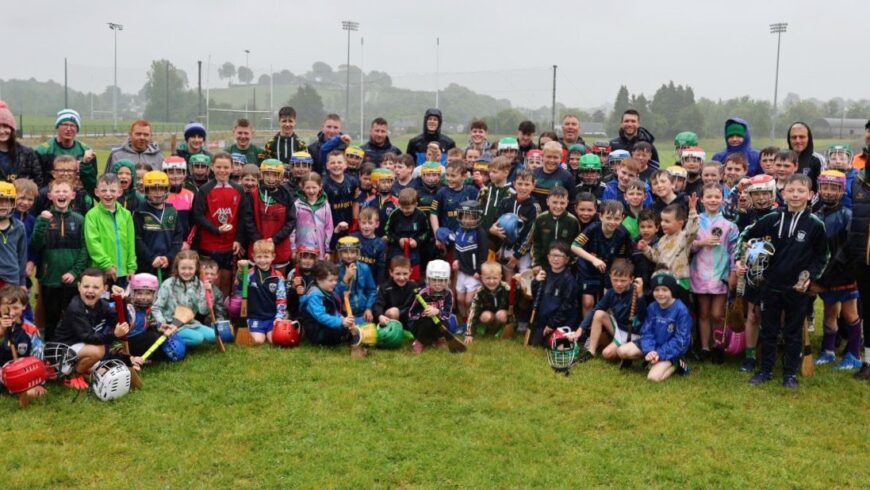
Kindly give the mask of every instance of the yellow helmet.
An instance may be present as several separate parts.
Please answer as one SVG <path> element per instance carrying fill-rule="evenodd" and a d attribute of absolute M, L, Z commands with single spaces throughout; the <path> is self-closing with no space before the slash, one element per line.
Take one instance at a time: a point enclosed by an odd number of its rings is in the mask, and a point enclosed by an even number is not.
<path fill-rule="evenodd" d="M 144 188 L 155 187 L 153 186 L 169 187 L 169 181 L 168 176 L 165 172 L 159 171 L 150 171 L 145 173 L 143 177 L 143 184 Z"/>
<path fill-rule="evenodd" d="M 361 159 L 365 157 L 365 151 L 361 148 L 358 146 L 349 146 L 345 151 L 345 155 L 352 155 L 357 157 Z"/>
<path fill-rule="evenodd" d="M 346 236 L 339 239 L 337 243 L 337 251 L 348 250 L 360 250 L 361 246 L 360 240 L 356 237 L 352 236 Z"/>
<path fill-rule="evenodd" d="M 274 159 L 267 159 L 260 163 L 260 172 L 267 172 L 267 171 L 280 173 L 283 174 L 284 172 L 284 168 L 283 164 L 280 160 Z"/>
<path fill-rule="evenodd" d="M 3 181 L 4 182 L 0 182 L 0 199 L 10 199 L 14 201 L 16 199 L 17 195 L 15 187 L 12 183 Z"/>
<path fill-rule="evenodd" d="M 376 185 L 380 182 L 380 180 L 385 178 L 390 179 L 394 179 L 395 175 L 393 171 L 389 169 L 383 168 L 379 168 L 372 171 L 371 176 L 371 182 Z"/>

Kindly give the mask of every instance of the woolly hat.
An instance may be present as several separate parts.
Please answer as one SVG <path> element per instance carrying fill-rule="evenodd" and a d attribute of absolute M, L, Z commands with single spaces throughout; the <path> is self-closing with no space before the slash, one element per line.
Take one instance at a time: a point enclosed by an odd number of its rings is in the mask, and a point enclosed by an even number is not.
<path fill-rule="evenodd" d="M 4 101 L 0 100 L 0 124 L 5 125 L 11 127 L 13 131 L 17 131 L 16 121 L 11 111 L 8 106 Z"/>
<path fill-rule="evenodd" d="M 56 124 L 56 128 L 62 124 L 66 122 L 72 122 L 76 127 L 78 131 L 80 128 L 81 122 L 81 118 L 78 112 L 74 110 L 70 109 L 63 109 L 57 113 Z"/>
<path fill-rule="evenodd" d="M 728 124 L 726 128 L 726 138 L 736 135 L 736 136 L 745 137 L 746 133 L 746 127 L 742 124 L 735 122 L 731 122 L 733 123 Z"/>
<path fill-rule="evenodd" d="M 184 127 L 184 137 L 185 141 L 194 135 L 200 135 L 204 140 L 206 137 L 206 130 L 204 126 L 200 123 L 196 121 L 191 121 Z"/>
<path fill-rule="evenodd" d="M 667 287 L 671 292 L 673 299 L 683 299 L 683 290 L 679 285 L 675 277 L 667 271 L 661 271 L 653 274 L 651 278 L 651 287 L 653 290 L 657 287 L 662 286 Z"/>

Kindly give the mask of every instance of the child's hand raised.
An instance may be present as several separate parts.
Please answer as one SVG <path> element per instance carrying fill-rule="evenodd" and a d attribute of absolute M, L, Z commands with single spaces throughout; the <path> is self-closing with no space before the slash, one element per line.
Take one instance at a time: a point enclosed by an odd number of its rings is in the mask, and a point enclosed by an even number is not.
<path fill-rule="evenodd" d="M 111 288 L 111 292 L 113 296 L 118 296 L 125 297 L 126 295 L 126 290 L 117 285 L 112 285 Z"/>
<path fill-rule="evenodd" d="M 40 217 L 50 220 L 52 219 L 52 215 L 50 211 L 46 210 L 45 210 L 40 213 Z"/>
<path fill-rule="evenodd" d="M 691 213 L 694 209 L 696 212 L 697 208 L 697 204 L 699 200 L 699 197 L 697 193 L 691 193 L 688 200 L 689 204 L 689 213 Z"/>
<path fill-rule="evenodd" d="M 541 282 L 545 280 L 546 278 L 546 271 L 542 269 L 540 269 L 536 275 L 535 278 L 536 281 Z"/>
<path fill-rule="evenodd" d="M 341 136 L 341 141 L 345 143 L 346 144 L 350 144 L 352 140 L 351 136 L 346 134 L 345 134 Z"/>
<path fill-rule="evenodd" d="M 648 247 L 648 243 L 644 240 L 642 239 L 638 241 L 637 245 L 637 249 L 640 251 L 645 251 Z"/>

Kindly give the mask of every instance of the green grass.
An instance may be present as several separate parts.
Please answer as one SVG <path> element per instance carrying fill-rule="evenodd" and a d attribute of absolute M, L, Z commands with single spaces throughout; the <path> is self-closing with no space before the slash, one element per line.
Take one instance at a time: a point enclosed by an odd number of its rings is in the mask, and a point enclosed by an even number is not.
<path fill-rule="evenodd" d="M 28 411 L 19 411 L 11 397 L 0 397 L 0 427 L 4 448 L 1 458 L 5 488 L 41 488 L 53 486 L 214 487 L 589 487 L 863 487 L 870 478 L 866 442 L 870 436 L 867 420 L 870 386 L 852 380 L 850 375 L 822 367 L 795 392 L 787 392 L 776 382 L 760 388 L 748 386 L 735 361 L 720 367 L 696 366 L 691 376 L 653 385 L 638 371 L 622 371 L 600 360 L 577 366 L 569 378 L 552 373 L 541 350 L 523 348 L 518 341 L 506 343 L 482 340 L 462 356 L 430 350 L 417 357 L 405 351 L 374 351 L 366 360 L 351 360 L 346 349 L 243 349 L 231 346 L 225 356 L 203 348 L 180 364 L 151 367 L 144 372 L 145 388 L 111 404 L 88 397 L 71 404 L 72 391 L 51 386 L 48 398 L 35 401 Z"/>

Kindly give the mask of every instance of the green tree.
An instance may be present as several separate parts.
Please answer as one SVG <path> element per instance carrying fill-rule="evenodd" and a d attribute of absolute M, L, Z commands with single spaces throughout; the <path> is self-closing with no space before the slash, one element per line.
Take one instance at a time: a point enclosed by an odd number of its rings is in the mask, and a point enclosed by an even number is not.
<path fill-rule="evenodd" d="M 240 82 L 248 84 L 253 80 L 254 76 L 253 71 L 249 68 L 245 66 L 238 67 L 237 74 Z"/>
<path fill-rule="evenodd" d="M 629 91 L 625 85 L 621 85 L 619 89 L 614 103 L 614 107 L 607 124 L 607 131 L 612 134 L 617 134 L 621 121 L 621 117 L 623 112 L 630 107 Z"/>
<path fill-rule="evenodd" d="M 297 112 L 297 121 L 301 128 L 313 129 L 318 127 L 325 116 L 325 112 L 322 98 L 314 88 L 310 84 L 306 83 L 305 85 L 298 87 L 297 91 L 289 100 L 286 104 L 295 108 Z"/>
<path fill-rule="evenodd" d="M 188 81 L 186 73 L 178 69 L 166 59 L 152 61 L 145 84 L 140 92 L 146 101 L 143 118 L 154 121 L 185 121 L 195 116 L 197 109 L 196 94 L 187 89 Z"/>
<path fill-rule="evenodd" d="M 226 62 L 218 68 L 218 75 L 221 80 L 228 79 L 230 84 L 232 82 L 232 78 L 236 77 L 236 68 L 234 64 L 230 62 Z"/>

